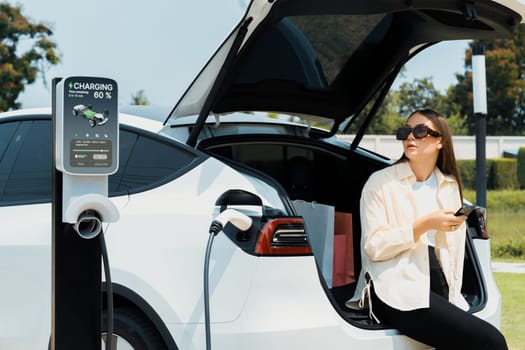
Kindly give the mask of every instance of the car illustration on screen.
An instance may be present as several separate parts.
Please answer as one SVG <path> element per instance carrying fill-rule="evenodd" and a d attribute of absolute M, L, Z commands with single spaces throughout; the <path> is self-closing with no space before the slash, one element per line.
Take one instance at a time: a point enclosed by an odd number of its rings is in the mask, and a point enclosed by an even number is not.
<path fill-rule="evenodd" d="M 91 105 L 86 106 L 82 104 L 74 105 L 72 112 L 74 116 L 82 116 L 86 118 L 90 127 L 101 126 L 107 123 L 109 119 L 108 114 L 109 116 L 109 111 L 105 109 L 102 113 L 94 111 Z"/>

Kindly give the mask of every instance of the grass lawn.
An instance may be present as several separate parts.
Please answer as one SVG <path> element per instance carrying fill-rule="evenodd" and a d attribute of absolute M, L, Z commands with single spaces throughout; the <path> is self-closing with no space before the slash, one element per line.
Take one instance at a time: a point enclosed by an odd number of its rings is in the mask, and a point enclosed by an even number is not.
<path fill-rule="evenodd" d="M 510 350 L 525 350 L 525 299 L 523 295 L 523 288 L 525 285 L 525 274 L 501 273 L 494 273 L 495 278 L 502 295 L 502 316 L 501 329 L 506 338 Z"/>
<path fill-rule="evenodd" d="M 493 259 L 497 261 L 525 261 L 525 191 L 502 190 L 500 191 L 487 191 L 487 227 L 489 235 L 491 239 L 492 255 Z M 464 191 L 465 198 L 471 201 L 475 201 L 476 194 L 471 190 Z"/>
<path fill-rule="evenodd" d="M 525 244 L 525 191 L 487 191 L 487 227 L 491 240 L 493 261 L 520 262 L 525 262 L 524 248 Z M 501 329 L 506 338 L 510 350 L 525 350 L 525 298 L 524 294 L 525 280 L 525 274 L 501 273 L 494 273 L 496 281 L 502 295 L 502 316 Z M 465 197 L 471 201 L 475 201 L 475 192 L 466 190 Z"/>
<path fill-rule="evenodd" d="M 496 242 L 514 241 L 525 240 L 525 211 L 514 213 L 498 210 L 487 210 L 487 227 L 492 240 Z"/>

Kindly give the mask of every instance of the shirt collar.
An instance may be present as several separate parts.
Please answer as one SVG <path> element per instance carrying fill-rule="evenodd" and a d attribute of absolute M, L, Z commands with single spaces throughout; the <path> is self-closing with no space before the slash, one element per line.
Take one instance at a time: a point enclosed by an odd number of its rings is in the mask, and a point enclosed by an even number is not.
<path fill-rule="evenodd" d="M 395 164 L 396 170 L 396 175 L 399 180 L 407 180 L 412 184 L 416 182 L 416 178 L 411 169 L 408 161 L 402 161 Z M 455 182 L 454 176 L 443 174 L 437 166 L 434 171 L 437 179 L 438 186 L 445 182 Z"/>

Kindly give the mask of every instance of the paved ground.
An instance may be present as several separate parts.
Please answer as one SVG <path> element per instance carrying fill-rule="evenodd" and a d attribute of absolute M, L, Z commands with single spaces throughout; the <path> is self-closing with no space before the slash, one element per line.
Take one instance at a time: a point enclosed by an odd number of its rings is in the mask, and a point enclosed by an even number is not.
<path fill-rule="evenodd" d="M 525 273 L 525 263 L 512 263 L 496 262 L 492 262 L 492 268 L 493 272 L 501 272 L 520 273 Z"/>

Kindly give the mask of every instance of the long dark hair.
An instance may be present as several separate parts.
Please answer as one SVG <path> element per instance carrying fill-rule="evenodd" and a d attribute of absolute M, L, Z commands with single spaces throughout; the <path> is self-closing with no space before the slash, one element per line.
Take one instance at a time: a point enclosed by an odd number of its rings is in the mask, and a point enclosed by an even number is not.
<path fill-rule="evenodd" d="M 461 180 L 457 166 L 452 140 L 452 136 L 445 117 L 430 109 L 420 109 L 422 110 L 417 110 L 411 113 L 407 119 L 409 119 L 415 114 L 421 114 L 431 121 L 434 126 L 441 135 L 442 141 L 442 147 L 439 151 L 438 157 L 436 165 L 442 173 L 453 176 L 456 180 L 458 185 L 461 198 L 463 201 L 463 197 Z M 404 153 L 398 161 L 399 162 L 409 160 Z"/>

